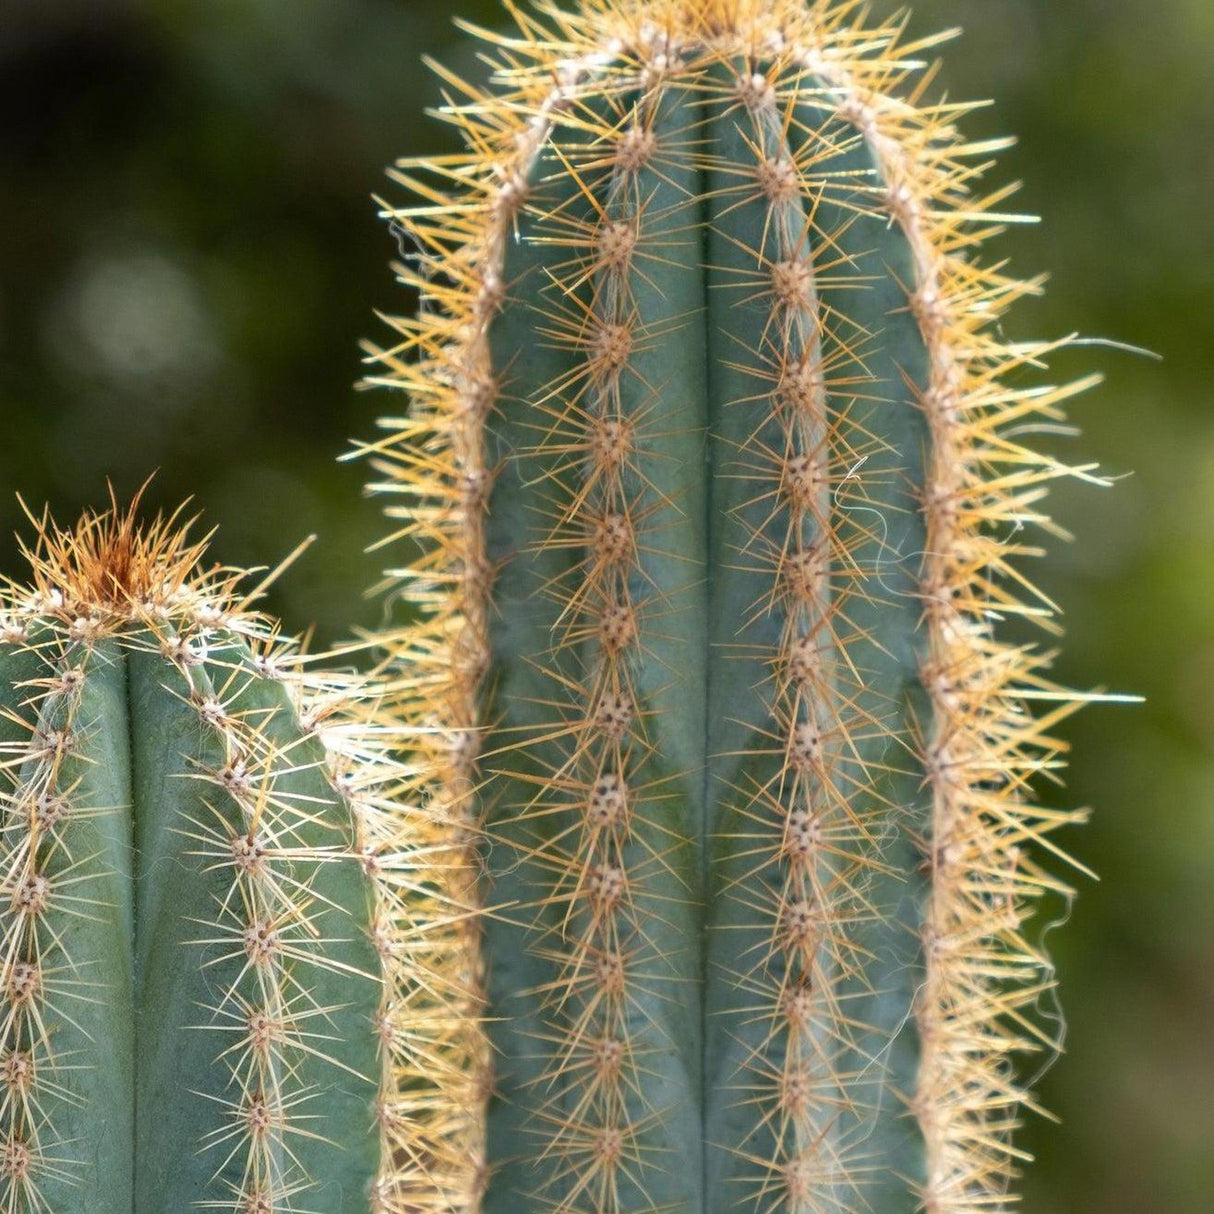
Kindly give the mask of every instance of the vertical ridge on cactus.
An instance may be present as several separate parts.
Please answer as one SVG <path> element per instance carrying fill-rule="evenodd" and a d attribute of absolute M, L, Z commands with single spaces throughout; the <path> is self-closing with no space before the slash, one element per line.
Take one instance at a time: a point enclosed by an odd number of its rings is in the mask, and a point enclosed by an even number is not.
<path fill-rule="evenodd" d="M 409 958 L 401 894 L 416 879 L 416 845 L 387 807 L 397 775 L 373 680 L 315 673 L 240 590 L 240 572 L 201 564 L 206 544 L 190 540 L 178 515 L 140 530 L 134 513 L 113 509 L 64 532 L 44 517 L 28 555 L 33 581 L 0 589 L 0 1083 L 0 1207 L 10 1214 L 139 1214 L 200 1208 L 246 1214 L 360 1214 L 396 1203 L 404 1107 L 410 1099 L 396 1022 Z"/>
<path fill-rule="evenodd" d="M 1013 301 L 1038 289 L 976 260 L 982 241 L 1014 218 L 977 185 L 992 143 L 968 143 L 954 125 L 967 107 L 926 102 L 923 56 L 939 39 L 905 43 L 900 22 L 865 27 L 862 6 L 842 0 L 587 0 L 576 9 L 512 10 L 517 33 L 486 33 L 498 70 L 484 90 L 442 73 L 467 153 L 398 167 L 417 202 L 387 209 L 415 253 L 398 273 L 422 298 L 370 380 L 407 391 L 413 407 L 368 448 L 412 563 L 391 575 L 419 618 L 387 639 L 401 677 L 394 710 L 413 736 L 409 799 L 447 843 L 432 938 L 449 1007 L 412 1045 L 464 1063 L 428 1079 L 428 1098 L 450 1112 L 417 1155 L 418 1202 L 436 1210 L 586 1214 L 873 1211 L 942 1214 L 1007 1208 L 1021 1155 L 1011 1141 L 1024 1100 L 1014 1058 L 1052 1043 L 1031 1012 L 1052 974 L 1025 927 L 1040 896 L 1065 886 L 1040 865 L 1053 829 L 1082 817 L 1038 806 L 1028 784 L 1060 763 L 1053 727 L 1082 701 L 1049 682 L 1049 654 L 995 634 L 998 620 L 1019 616 L 1053 630 L 1053 607 L 1020 572 L 1050 479 L 1077 473 L 1020 441 L 1083 386 L 1022 386 L 1051 347 L 1005 342 L 995 324 Z"/>

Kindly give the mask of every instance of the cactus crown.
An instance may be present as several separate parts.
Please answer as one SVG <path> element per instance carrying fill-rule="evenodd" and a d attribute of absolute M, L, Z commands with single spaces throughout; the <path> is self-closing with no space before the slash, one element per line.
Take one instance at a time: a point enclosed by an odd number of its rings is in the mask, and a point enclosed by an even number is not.
<path fill-rule="evenodd" d="M 73 529 L 60 528 L 47 515 L 35 520 L 36 538 L 32 544 L 22 543 L 22 553 L 28 565 L 35 599 L 74 618 L 105 612 L 116 622 L 129 618 L 136 604 L 181 609 L 184 602 L 234 605 L 235 587 L 243 575 L 242 571 L 215 569 L 199 577 L 199 567 L 207 549 L 209 537 L 190 538 L 190 523 L 182 521 L 183 508 L 144 527 L 140 523 L 138 510 L 142 491 L 128 509 L 122 511 L 113 500 L 109 512 L 88 512 Z M 8 607 L 29 612 L 28 591 L 19 583 L 9 582 Z"/>
<path fill-rule="evenodd" d="M 44 516 L 27 554 L 33 584 L 9 583 L 0 595 L 0 1207 L 15 1214 L 79 1214 L 200 1208 L 259 1214 L 304 1210 L 338 1214 L 394 1209 L 404 1090 L 396 1016 L 408 947 L 401 930 L 400 894 L 409 866 L 407 841 L 386 806 L 396 775 L 371 678 L 316 674 L 242 589 L 243 571 L 201 565 L 207 541 L 191 539 L 179 513 L 140 528 L 135 511 L 115 507 L 65 531 Z"/>
<path fill-rule="evenodd" d="M 576 9 L 512 10 L 518 33 L 488 34 L 498 69 L 486 90 L 441 73 L 466 154 L 398 166 L 415 204 L 386 209 L 415 252 L 398 273 L 423 299 L 371 379 L 408 392 L 413 409 L 370 448 L 399 531 L 419 555 L 395 577 L 421 618 L 389 641 L 403 674 L 396 708 L 414 735 L 413 802 L 447 842 L 434 868 L 433 953 L 426 983 L 455 996 L 414 1047 L 454 1061 L 426 1087 L 437 1117 L 417 1141 L 443 1180 L 428 1209 L 614 1213 L 666 1210 L 798 1214 L 864 1209 L 948 1214 L 1005 1208 L 1020 1156 L 1010 1140 L 1024 1098 L 1013 1056 L 1052 1045 L 1031 1014 L 1052 973 L 1024 926 L 1041 894 L 1064 887 L 1032 854 L 1072 815 L 1037 806 L 1028 782 L 1060 765 L 1052 727 L 1081 701 L 1049 682 L 1049 654 L 996 636 L 995 622 L 1016 615 L 1053 630 L 1052 607 L 1019 570 L 1048 480 L 1076 472 L 1021 441 L 1084 385 L 1024 386 L 1021 373 L 1044 364 L 1050 345 L 1006 343 L 995 324 L 1011 302 L 1039 288 L 978 261 L 980 243 L 1007 222 L 1005 191 L 975 192 L 992 143 L 968 143 L 954 125 L 967 107 L 927 101 L 923 56 L 939 39 L 904 42 L 901 21 L 866 27 L 864 6 L 844 0 L 587 0 Z M 480 936 L 465 925 L 486 907 Z"/>

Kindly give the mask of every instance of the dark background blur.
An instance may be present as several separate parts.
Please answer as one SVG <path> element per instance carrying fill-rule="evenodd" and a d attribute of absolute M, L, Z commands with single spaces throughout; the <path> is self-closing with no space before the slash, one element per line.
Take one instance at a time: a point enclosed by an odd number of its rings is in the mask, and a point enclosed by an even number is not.
<path fill-rule="evenodd" d="M 14 495 L 52 505 L 63 521 L 104 498 L 107 475 L 125 497 L 155 468 L 154 502 L 172 505 L 190 493 L 220 531 L 216 553 L 228 562 L 273 564 L 313 530 L 322 538 L 275 589 L 272 605 L 294 630 L 315 623 L 320 644 L 376 619 L 378 605 L 358 593 L 375 580 L 380 563 L 363 550 L 380 532 L 376 506 L 360 496 L 363 468 L 333 463 L 354 436 L 371 436 L 376 411 L 399 411 L 401 399 L 354 393 L 360 337 L 385 338 L 371 309 L 409 309 L 386 268 L 395 248 L 370 199 L 394 156 L 448 147 L 449 133 L 420 113 L 439 93 L 418 59 L 427 51 L 468 69 L 472 56 L 435 0 L 0 0 L 0 571 L 17 572 L 12 533 L 21 523 Z M 1110 491 L 1061 486 L 1054 512 L 1077 535 L 1036 571 L 1069 617 L 1069 644 L 1058 670 L 1070 684 L 1142 692 L 1145 708 L 1093 707 L 1065 729 L 1076 750 L 1064 803 L 1096 806 L 1093 825 L 1065 840 L 1103 879 L 1085 882 L 1067 928 L 1051 936 L 1069 1027 L 1067 1054 L 1039 1086 L 1061 1127 L 1036 1119 L 1021 1140 L 1041 1158 L 1025 1187 L 1029 1214 L 1202 1214 L 1214 1208 L 1214 417 L 1214 2 L 1183 0 L 920 0 L 913 30 L 962 25 L 967 36 L 947 50 L 944 83 L 952 97 L 995 96 L 998 108 L 974 115 L 969 131 L 1020 135 L 1000 173 L 1027 182 L 1018 202 L 1046 223 L 1013 231 L 999 245 L 1023 274 L 1052 271 L 1048 299 L 1022 307 L 1009 324 L 1013 336 L 1083 333 L 1152 348 L 1163 363 L 1092 347 L 1057 358 L 1059 376 L 1105 369 L 1109 382 L 1072 409 L 1084 436 L 1059 449 L 1124 478 Z M 457 0 L 460 12 L 488 24 L 500 20 L 496 0 Z"/>

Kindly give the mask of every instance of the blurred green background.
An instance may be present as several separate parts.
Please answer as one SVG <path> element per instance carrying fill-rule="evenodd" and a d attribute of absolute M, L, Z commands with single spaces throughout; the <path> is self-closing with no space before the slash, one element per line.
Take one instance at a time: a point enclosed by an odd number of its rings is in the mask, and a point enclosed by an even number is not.
<path fill-rule="evenodd" d="M 386 267 L 396 247 L 369 199 L 395 155 L 448 147 L 449 133 L 420 114 L 439 92 L 418 59 L 426 51 L 470 69 L 443 3 L 400 0 L 0 0 L 0 571 L 15 572 L 16 492 L 68 519 L 85 503 L 101 503 L 109 476 L 124 497 L 157 468 L 151 499 L 169 505 L 190 494 L 220 531 L 216 552 L 227 562 L 273 563 L 311 531 L 322 538 L 275 589 L 272 605 L 295 630 L 315 622 L 321 644 L 374 620 L 381 606 L 357 593 L 376 579 L 379 562 L 363 550 L 378 533 L 377 507 L 359 494 L 363 469 L 333 459 L 401 400 L 354 393 L 360 337 L 385 337 L 371 309 L 408 310 Z M 1027 182 L 1019 204 L 1047 222 L 1011 232 L 998 247 L 1025 274 L 1051 270 L 1051 292 L 1010 320 L 1013 336 L 1083 333 L 1152 348 L 1162 363 L 1093 347 L 1069 352 L 1055 363 L 1062 377 L 1102 368 L 1109 381 L 1072 410 L 1083 435 L 1059 446 L 1070 459 L 1096 459 L 1120 481 L 1111 492 L 1061 486 L 1054 512 L 1078 536 L 1037 570 L 1069 617 L 1069 641 L 1058 671 L 1071 685 L 1139 691 L 1145 708 L 1094 707 L 1065 728 L 1076 757 L 1064 803 L 1095 806 L 1094 824 L 1065 841 L 1103 880 L 1085 882 L 1066 929 L 1051 936 L 1068 1024 L 1067 1053 L 1039 1085 L 1061 1126 L 1035 1119 L 1021 1141 L 1040 1157 L 1024 1188 L 1031 1214 L 1202 1214 L 1214 1208 L 1214 416 L 1214 3 L 1188 0 L 921 0 L 911 28 L 962 25 L 966 36 L 947 50 L 944 83 L 952 97 L 996 96 L 998 107 L 974 115 L 968 130 L 1021 136 L 1000 173 Z M 500 19 L 495 0 L 457 0 L 460 12 L 489 24 Z"/>

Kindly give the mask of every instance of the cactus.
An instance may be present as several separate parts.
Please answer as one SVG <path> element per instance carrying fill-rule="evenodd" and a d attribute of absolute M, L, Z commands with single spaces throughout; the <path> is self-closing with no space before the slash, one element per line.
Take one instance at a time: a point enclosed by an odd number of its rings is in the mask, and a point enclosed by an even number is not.
<path fill-rule="evenodd" d="M 1027 1100 L 1016 1058 L 1056 1044 L 1033 1012 L 1053 974 L 1027 926 L 1042 895 L 1067 889 L 1042 863 L 1061 854 L 1050 832 L 1083 816 L 1038 805 L 1029 782 L 1058 768 L 1063 746 L 1050 732 L 1082 699 L 1051 684 L 1049 652 L 995 630 L 1007 618 L 1055 629 L 1052 606 L 1018 568 L 1049 523 L 1039 504 L 1052 477 L 1090 474 L 1023 446 L 1084 383 L 1052 388 L 1033 381 L 1052 346 L 1006 341 L 997 323 L 1010 303 L 1039 289 L 977 259 L 982 240 L 1015 218 L 977 184 L 994 142 L 968 142 L 954 125 L 966 106 L 926 100 L 934 38 L 905 42 L 902 21 L 872 26 L 851 0 L 586 0 L 575 10 L 514 11 L 517 33 L 486 33 L 496 72 L 484 89 L 441 72 L 465 153 L 398 166 L 413 203 L 386 207 L 412 255 L 397 271 L 422 302 L 388 349 L 371 349 L 371 382 L 405 390 L 412 408 L 368 448 L 408 563 L 391 574 L 412 621 L 386 640 L 402 674 L 393 709 L 413 737 L 408 801 L 447 843 L 434 851 L 431 985 L 449 997 L 412 1046 L 451 1061 L 425 1083 L 430 1118 L 418 1158 L 442 1162 L 428 1209 L 508 1214 L 956 1213 L 1008 1208 L 1022 1156 L 1011 1137 Z"/>
<path fill-rule="evenodd" d="M 383 809 L 394 777 L 375 718 L 373 682 L 307 673 L 298 654 L 250 604 L 235 570 L 199 565 L 206 544 L 189 540 L 178 515 L 139 529 L 135 512 L 113 508 L 65 532 L 44 518 L 29 556 L 32 585 L 9 584 L 0 596 L 0 930 L 4 944 L 0 968 L 0 1208 L 7 1214 L 159 1214 L 204 1209 L 246 1214 L 358 1214 L 395 1209 L 405 1081 L 396 1065 L 400 967 L 409 960 L 398 907 L 409 864 L 399 823 Z"/>

